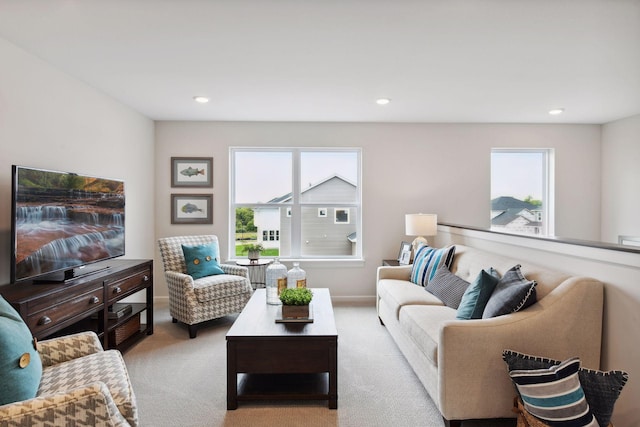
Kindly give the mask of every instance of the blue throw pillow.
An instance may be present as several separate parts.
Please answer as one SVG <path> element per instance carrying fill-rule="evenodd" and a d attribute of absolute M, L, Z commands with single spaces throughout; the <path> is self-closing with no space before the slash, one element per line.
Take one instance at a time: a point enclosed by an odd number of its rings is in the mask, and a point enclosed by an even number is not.
<path fill-rule="evenodd" d="M 203 245 L 193 246 L 182 245 L 183 254 L 184 254 L 187 272 L 195 280 L 203 277 L 220 274 L 225 274 L 218 262 L 219 255 L 217 249 L 217 245 L 213 243 Z"/>
<path fill-rule="evenodd" d="M 462 320 L 481 319 L 486 305 L 499 280 L 499 275 L 495 269 L 489 267 L 489 271 L 482 270 L 471 285 L 465 291 L 458 307 L 456 318 Z"/>
<path fill-rule="evenodd" d="M 535 303 L 537 299 L 535 286 L 536 282 L 532 280 L 527 280 L 521 272 L 519 263 L 507 271 L 497 284 L 487 303 L 481 318 L 489 318 L 503 315 L 518 311 L 527 307 Z"/>
<path fill-rule="evenodd" d="M 411 274 L 411 282 L 425 287 L 431 279 L 433 279 L 438 268 L 443 267 L 449 269 L 453 261 L 455 250 L 455 246 L 450 246 L 445 248 L 437 249 L 431 247 L 427 245 L 422 245 L 417 250 L 414 257 L 414 261 Z"/>
<path fill-rule="evenodd" d="M 4 299 L 0 296 L 0 405 L 31 399 L 35 397 L 42 377 L 42 363 L 39 354 L 36 349 L 35 341 L 29 329 L 15 309 Z"/>
<path fill-rule="evenodd" d="M 508 373 L 515 384 L 522 399 L 525 409 L 530 413 L 552 427 L 570 426 L 575 427 L 598 427 L 598 422 L 591 411 L 580 383 L 578 372 L 580 365 L 580 359 L 576 357 L 545 369 L 527 370 L 513 370 Z"/>

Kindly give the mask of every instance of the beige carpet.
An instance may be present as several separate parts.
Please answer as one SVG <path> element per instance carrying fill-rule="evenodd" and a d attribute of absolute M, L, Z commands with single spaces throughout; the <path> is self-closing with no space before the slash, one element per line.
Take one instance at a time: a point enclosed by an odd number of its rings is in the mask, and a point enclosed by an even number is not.
<path fill-rule="evenodd" d="M 212 321 L 200 329 L 197 339 L 190 340 L 185 325 L 172 324 L 166 305 L 155 305 L 155 332 L 124 354 L 139 406 L 139 416 L 142 427 L 183 426 L 199 427 L 210 426 L 272 426 L 276 427 L 321 426 L 439 427 L 444 425 L 439 413 L 385 329 L 378 321 L 374 307 L 334 306 L 339 337 L 338 410 L 329 410 L 324 402 L 292 402 L 240 403 L 239 409 L 232 411 L 226 411 L 226 346 L 225 335 L 235 317 L 229 317 Z M 464 423 L 464 426 L 503 427 L 516 425 L 510 421 Z"/>

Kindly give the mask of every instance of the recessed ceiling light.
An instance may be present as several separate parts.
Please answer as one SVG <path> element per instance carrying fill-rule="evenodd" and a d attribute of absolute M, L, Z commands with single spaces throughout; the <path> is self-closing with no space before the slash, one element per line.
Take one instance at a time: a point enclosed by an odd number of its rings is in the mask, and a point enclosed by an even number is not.
<path fill-rule="evenodd" d="M 550 116 L 551 115 L 559 115 L 563 113 L 564 112 L 564 108 L 556 108 L 549 111 Z"/>
<path fill-rule="evenodd" d="M 389 103 L 390 101 L 390 99 L 386 98 L 380 98 L 376 100 L 376 103 L 379 105 L 385 105 Z"/>
<path fill-rule="evenodd" d="M 194 101 L 195 101 L 199 103 L 204 103 L 202 104 L 209 102 L 209 98 L 208 98 L 204 96 L 195 96 L 193 97 Z"/>

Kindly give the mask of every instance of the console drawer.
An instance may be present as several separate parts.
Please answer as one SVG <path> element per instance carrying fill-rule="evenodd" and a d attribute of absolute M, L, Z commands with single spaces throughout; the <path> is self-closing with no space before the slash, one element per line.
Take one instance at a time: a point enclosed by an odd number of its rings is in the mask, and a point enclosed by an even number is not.
<path fill-rule="evenodd" d="M 139 291 L 141 286 L 147 287 L 146 285 L 150 284 L 151 276 L 151 270 L 145 269 L 130 276 L 120 279 L 108 284 L 107 289 L 107 297 L 109 302 L 115 301 L 133 290 Z"/>
<path fill-rule="evenodd" d="M 42 331 L 49 329 L 68 319 L 87 313 L 93 312 L 103 307 L 103 287 L 101 286 L 80 295 L 64 300 L 41 311 L 36 312 L 27 316 L 26 322 L 34 335 L 38 335 Z"/>

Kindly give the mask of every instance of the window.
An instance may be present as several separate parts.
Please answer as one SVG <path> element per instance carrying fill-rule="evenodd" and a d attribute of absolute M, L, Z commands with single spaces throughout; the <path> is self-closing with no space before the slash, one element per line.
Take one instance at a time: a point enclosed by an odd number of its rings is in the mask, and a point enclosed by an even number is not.
<path fill-rule="evenodd" d="M 540 235 L 553 235 L 552 182 L 553 149 L 492 149 L 491 156 L 491 210 L 490 217 L 492 229 L 496 230 L 516 233 Z"/>
<path fill-rule="evenodd" d="M 264 246 L 263 256 L 299 259 L 359 259 L 362 253 L 361 232 L 361 150 L 353 148 L 231 148 L 230 191 L 230 218 L 235 218 L 235 223 L 230 224 L 230 235 L 236 238 L 230 239 L 230 254 L 241 255 L 243 243 L 260 243 Z"/>

